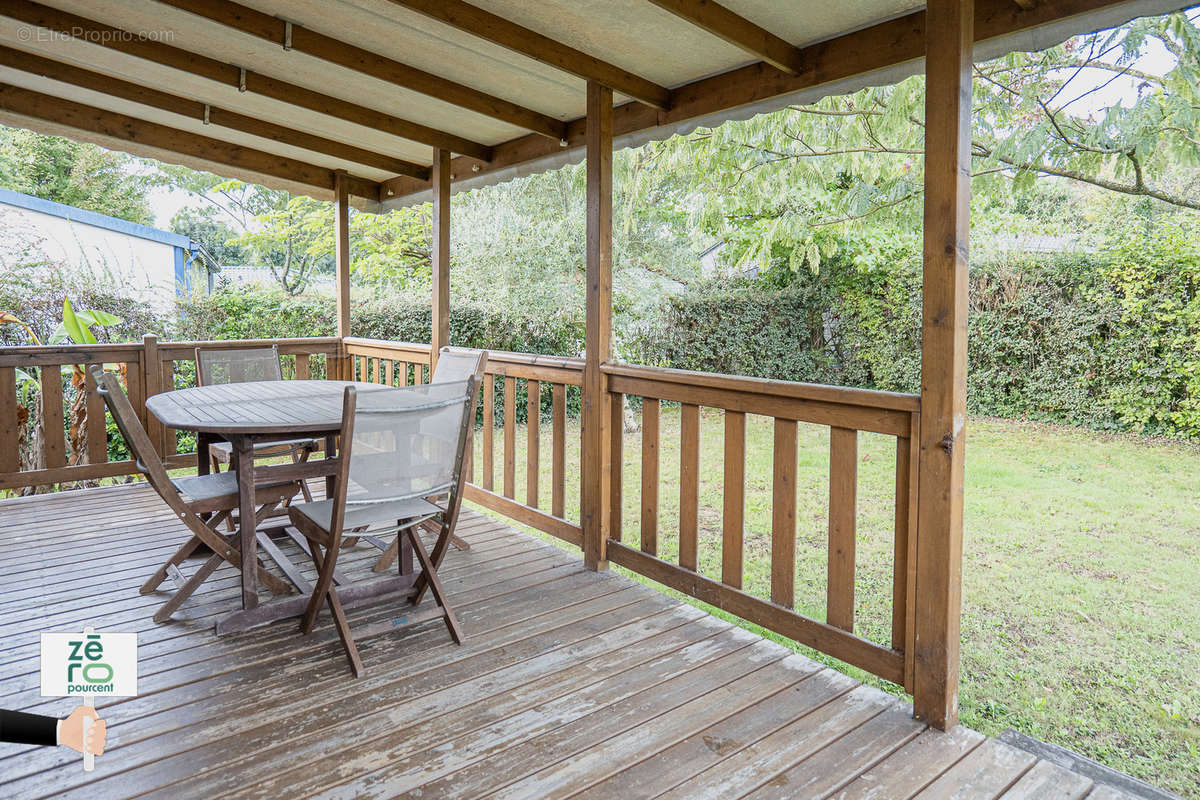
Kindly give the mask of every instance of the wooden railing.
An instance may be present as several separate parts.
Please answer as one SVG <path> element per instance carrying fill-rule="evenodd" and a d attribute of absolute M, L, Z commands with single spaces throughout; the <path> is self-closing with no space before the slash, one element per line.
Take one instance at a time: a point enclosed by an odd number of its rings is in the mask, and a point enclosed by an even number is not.
<path fill-rule="evenodd" d="M 73 483 L 136 474 L 136 466 L 131 459 L 109 460 L 107 434 L 110 421 L 103 402 L 87 372 L 90 365 L 99 364 L 121 371 L 133 407 L 170 468 L 195 466 L 195 453 L 179 453 L 177 432 L 164 428 L 145 408 L 146 398 L 164 391 L 194 385 L 194 354 L 196 348 L 219 349 L 277 345 L 282 355 L 286 377 L 324 376 L 326 359 L 340 355 L 341 342 L 335 337 L 203 342 L 161 342 L 149 334 L 138 343 L 0 348 L 0 490 Z M 34 427 L 42 438 L 34 463 L 22 463 L 20 438 L 26 426 L 25 413 L 34 414 Z M 36 382 L 36 406 L 25 410 L 18 395 L 18 373 Z M 64 386 L 63 367 L 82 366 L 79 387 L 69 375 Z M 75 427 L 78 448 L 68 447 L 70 429 Z"/>
<path fill-rule="evenodd" d="M 622 405 L 626 396 L 642 397 L 640 516 L 640 547 L 622 544 L 622 436 L 613 436 L 610 530 L 606 550 L 609 561 L 912 690 L 912 624 L 915 600 L 911 572 L 915 551 L 916 444 L 920 421 L 918 396 L 682 371 L 610 364 L 603 367 L 614 408 Z M 893 550 L 891 636 L 887 646 L 855 635 L 858 436 L 860 430 L 895 437 L 895 503 Z M 812 423 L 829 428 L 829 477 L 826 616 L 822 622 L 795 612 L 798 423 Z M 743 589 L 746 477 L 746 415 L 773 417 L 769 598 L 760 598 Z M 707 577 L 699 570 L 701 407 L 723 410 L 724 435 L 720 578 Z M 678 564 L 659 557 L 659 503 L 662 482 L 660 408 L 663 401 L 680 404 L 678 491 Z"/>
<path fill-rule="evenodd" d="M 566 511 L 568 433 L 567 428 L 568 387 L 579 387 L 582 382 L 582 360 L 507 352 L 490 352 L 480 403 L 482 426 L 469 466 L 466 498 L 519 522 L 579 546 L 583 538 L 579 524 L 569 521 Z M 352 379 L 401 386 L 429 381 L 430 346 L 347 337 L 343 351 Z M 547 404 L 550 418 L 550 499 L 548 511 L 542 496 L 542 409 Z M 519 406 L 523 406 L 527 423 L 523 455 L 519 455 L 518 426 Z M 501 436 L 499 478 L 497 482 L 497 433 Z M 523 499 L 517 497 L 518 478 L 524 476 Z"/>
<path fill-rule="evenodd" d="M 613 408 L 608 559 L 614 563 L 912 690 L 917 436 L 921 410 L 917 396 L 623 365 L 607 364 L 602 369 Z M 135 474 L 135 465 L 129 460 L 108 461 L 105 407 L 88 379 L 80 403 L 83 453 L 69 452 L 65 403 L 75 392 L 64 388 L 61 366 L 107 364 L 122 371 L 133 404 L 170 467 L 194 467 L 195 454 L 177 453 L 179 438 L 145 411 L 145 399 L 162 391 L 194 385 L 194 349 L 277 345 L 284 357 L 285 377 L 354 379 L 404 387 L 430 380 L 430 345 L 353 338 L 323 338 L 210 342 L 163 342 L 147 335 L 139 344 L 0 348 L 0 488 L 10 489 Z M 488 360 L 480 407 L 481 427 L 468 469 L 467 499 L 581 548 L 580 509 L 568 508 L 568 475 L 579 481 L 595 467 L 580 463 L 578 430 L 568 434 L 569 407 L 578 403 L 584 364 L 581 360 L 493 351 Z M 875 642 L 856 634 L 855 595 L 859 432 L 882 434 L 895 438 L 895 497 L 890 642 Z M 805 422 L 829 429 L 829 473 L 826 612 L 824 621 L 796 612 L 797 474 L 798 425 Z M 761 597 L 745 589 L 747 415 L 773 418 L 769 590 Z M 724 420 L 719 575 L 701 570 L 700 464 L 702 408 L 719 410 Z M 18 368 L 41 382 L 36 413 L 44 442 L 39 464 L 21 464 L 19 459 Z M 622 486 L 625 438 L 620 414 L 628 397 L 641 398 L 640 487 Z M 660 553 L 660 505 L 664 485 L 678 485 L 678 557 L 670 561 Z M 665 484 L 660 410 L 663 403 L 679 404 L 679 466 Z M 623 521 L 623 494 L 638 493 L 637 515 Z M 543 428 L 549 423 L 549 487 L 543 477 Z M 623 522 L 638 526 L 637 547 L 622 542 Z M 523 444 L 519 435 L 521 411 L 527 420 Z"/>

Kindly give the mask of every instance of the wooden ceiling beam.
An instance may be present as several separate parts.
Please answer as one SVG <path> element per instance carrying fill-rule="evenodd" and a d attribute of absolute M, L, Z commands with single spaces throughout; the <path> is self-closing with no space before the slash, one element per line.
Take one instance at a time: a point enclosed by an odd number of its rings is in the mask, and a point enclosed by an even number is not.
<path fill-rule="evenodd" d="M 266 176 L 320 190 L 323 195 L 331 194 L 334 187 L 334 170 L 254 149 L 88 105 L 71 101 L 0 82 L 0 112 L 49 123 L 57 127 L 136 144 L 143 148 L 173 153 L 232 168 L 231 177 L 243 178 L 247 172 Z M 374 201 L 379 199 L 379 184 L 373 181 L 347 176 L 351 194 Z"/>
<path fill-rule="evenodd" d="M 516 126 L 556 141 L 564 137 L 565 123 L 553 117 L 400 62 L 363 48 L 228 0 L 157 0 L 164 4 L 205 18 L 224 26 L 310 56 Z"/>
<path fill-rule="evenodd" d="M 412 141 L 443 148 L 459 154 L 486 161 L 492 156 L 489 146 L 382 112 L 226 63 L 73 14 L 36 3 L 19 0 L 0 0 L 0 15 L 65 36 L 69 36 L 138 58 L 236 88 Z"/>
<path fill-rule="evenodd" d="M 592 80 L 657 109 L 666 110 L 671 102 L 669 89 L 520 25 L 460 0 L 390 0 L 396 4 L 419 13 L 476 37 L 496 44 L 583 79 Z"/>
<path fill-rule="evenodd" d="M 711 0 L 649 0 L 655 5 L 675 15 L 789 74 L 798 75 L 803 71 L 803 61 L 801 49 L 750 21 Z"/>
<path fill-rule="evenodd" d="M 227 128 L 329 156 L 424 181 L 431 176 L 429 167 L 244 115 L 240 113 L 139 85 L 103 74 L 0 45 L 0 65 L 194 119 L 219 127 Z"/>
<path fill-rule="evenodd" d="M 661 113 L 638 103 L 626 103 L 613 110 L 614 136 L 621 137 L 710 115 L 915 61 L 924 57 L 925 14 L 922 10 L 800 49 L 806 69 L 798 75 L 790 75 L 766 63 L 755 63 L 673 89 L 671 109 Z M 1012 0 L 975 0 L 975 42 L 982 42 L 1121 4 L 1119 0 L 1039 0 L 1032 9 L 1022 9 Z M 491 162 L 486 163 L 466 157 L 454 158 L 450 166 L 454 182 L 560 155 L 565 150 L 538 137 L 525 136 L 495 145 Z M 381 196 L 385 202 L 402 202 L 406 196 L 429 190 L 429 182 L 400 176 L 383 182 Z M 585 145 L 585 118 L 569 121 L 565 149 L 578 149 Z"/>

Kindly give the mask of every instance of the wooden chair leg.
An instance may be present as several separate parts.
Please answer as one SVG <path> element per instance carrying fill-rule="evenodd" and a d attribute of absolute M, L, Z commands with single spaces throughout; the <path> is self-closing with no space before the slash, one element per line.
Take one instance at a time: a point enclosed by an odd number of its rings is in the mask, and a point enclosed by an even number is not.
<path fill-rule="evenodd" d="M 349 661 L 352 670 L 356 678 L 361 678 L 365 673 L 364 667 L 346 617 L 335 588 L 331 587 L 326 594 L 328 604 L 334 620 L 335 627 Z"/>
<path fill-rule="evenodd" d="M 333 575 L 337 554 L 336 549 L 331 548 L 326 552 L 324 558 L 320 553 L 320 545 L 315 542 L 310 541 L 308 550 L 318 572 L 318 577 L 301 623 L 301 632 L 306 635 L 312 632 L 318 613 L 326 595 L 330 590 L 333 583 Z"/>
<path fill-rule="evenodd" d="M 189 598 L 195 591 L 223 561 L 222 556 L 215 554 L 210 557 L 182 587 L 174 593 L 154 615 L 153 619 L 155 623 L 165 623 L 185 600 Z"/>
<path fill-rule="evenodd" d="M 396 538 L 382 554 L 375 565 L 372 568 L 374 572 L 383 572 L 387 571 L 396 559 L 398 554 L 399 542 L 401 537 L 398 535 Z"/>
<path fill-rule="evenodd" d="M 167 578 L 169 566 L 176 566 L 188 558 L 202 543 L 197 537 L 192 536 L 141 586 L 139 590 L 139 594 L 148 594 L 154 592 L 162 583 Z"/>
<path fill-rule="evenodd" d="M 408 538 L 398 533 L 397 538 L 399 545 L 399 561 L 398 570 L 400 575 L 411 575 L 413 572 L 413 550 Z"/>
<path fill-rule="evenodd" d="M 430 555 L 431 560 L 435 568 L 439 568 L 448 549 L 452 533 L 451 527 L 444 523 Z M 428 579 L 424 573 L 417 577 L 411 602 L 415 605 L 420 603 L 428 586 Z"/>
<path fill-rule="evenodd" d="M 444 619 L 452 639 L 458 644 L 462 644 L 464 637 L 463 633 L 446 597 L 431 557 L 425 550 L 413 528 L 404 530 L 403 535 L 407 537 L 422 568 L 425 581 L 433 596 L 435 601 L 442 609 Z"/>

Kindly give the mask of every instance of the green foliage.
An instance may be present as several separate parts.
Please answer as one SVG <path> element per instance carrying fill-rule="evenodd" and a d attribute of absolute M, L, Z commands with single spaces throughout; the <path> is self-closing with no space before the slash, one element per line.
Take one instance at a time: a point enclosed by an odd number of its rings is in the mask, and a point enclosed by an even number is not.
<path fill-rule="evenodd" d="M 146 170 L 137 168 L 138 161 L 130 156 L 54 136 L 45 136 L 26 130 L 0 128 L 0 179 L 5 187 L 16 191 L 143 224 L 153 224 L 153 215 L 147 194 L 150 181 Z"/>
<path fill-rule="evenodd" d="M 333 270 L 334 248 L 334 215 L 332 206 L 305 196 L 294 196 L 255 216 L 255 225 L 233 240 L 232 244 L 245 248 L 256 262 L 267 265 L 284 290 L 294 295 L 304 290 L 315 271 L 329 272 Z"/>
<path fill-rule="evenodd" d="M 1177 433 L 1200 438 L 1200 220 L 1163 222 L 1142 236 L 1124 236 L 1111 244 L 1112 258 L 1101 273 L 1106 284 L 1099 289 L 1114 294 L 1120 307 L 1120 319 L 1113 329 L 1117 348 L 1104 354 L 1103 367 L 1106 373 L 1124 375 L 1124 380 L 1106 386 L 1104 401 L 1116 411 L 1122 422 L 1136 430 L 1157 433 Z"/>
<path fill-rule="evenodd" d="M 187 207 L 179 210 L 172 218 L 169 227 L 173 232 L 184 235 L 201 244 L 219 265 L 234 265 L 241 264 L 245 258 L 244 248 L 232 241 L 240 235 L 227 221 L 218 218 L 218 210 L 214 207 L 197 208 Z"/>
<path fill-rule="evenodd" d="M 1144 237 L 1125 239 L 1110 255 L 1021 258 L 972 266 L 970 278 L 968 409 L 973 414 L 1063 422 L 1105 429 L 1126 429 L 1183 437 L 1200 437 L 1200 268 L 1195 228 L 1176 224 Z M 921 268 L 919 259 L 910 255 L 887 269 L 861 270 L 836 259 L 825 262 L 819 276 L 804 271 L 783 287 L 769 285 L 772 278 L 707 281 L 663 301 L 658 315 L 639 328 L 631 346 L 635 362 L 689 369 L 916 393 L 920 385 Z"/>
<path fill-rule="evenodd" d="M 321 336 L 335 335 L 335 306 L 333 297 L 322 295 L 288 296 L 277 289 L 250 286 L 217 293 L 181 304 L 180 338 L 197 340 Z M 497 311 L 467 302 L 451 304 L 451 341 L 454 345 L 573 356 L 580 354 L 583 344 L 583 322 L 579 316 L 531 314 L 526 315 Z M 431 305 L 428 296 L 390 295 L 355 302 L 351 308 L 351 326 L 356 336 L 396 341 L 429 342 L 431 327 Z"/>

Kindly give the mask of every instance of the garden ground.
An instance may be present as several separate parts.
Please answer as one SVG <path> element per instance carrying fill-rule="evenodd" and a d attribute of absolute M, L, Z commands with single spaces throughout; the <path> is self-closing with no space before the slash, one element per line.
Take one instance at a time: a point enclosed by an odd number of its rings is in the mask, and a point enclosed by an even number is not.
<path fill-rule="evenodd" d="M 972 419 L 969 428 L 966 475 L 961 723 L 993 736 L 1011 728 L 1066 747 L 1187 797 L 1200 798 L 1200 593 L 1200 446 L 995 419 Z M 857 632 L 882 643 L 889 639 L 894 463 L 894 438 L 862 434 L 859 451 Z M 798 485 L 797 610 L 824 619 L 828 482 L 828 429 L 801 425 Z M 768 595 L 772 420 L 750 416 L 747 429 L 745 588 L 760 596 Z M 720 570 L 723 426 L 719 413 L 704 410 L 701 423 L 701 571 L 714 577 Z M 662 558 L 677 558 L 679 409 L 663 408 L 659 543 Z M 623 541 L 636 546 L 640 522 L 640 433 L 625 435 Z M 549 507 L 550 430 L 542 423 L 542 508 Z M 518 427 L 516 497 L 524 498 L 525 429 Z M 578 482 L 567 480 L 567 516 L 578 519 Z M 568 447 L 567 476 L 577 475 L 578 448 Z M 837 664 L 858 679 L 900 691 L 853 668 Z M 578 427 L 571 426 L 567 442 L 578 442 Z M 791 644 L 825 663 L 838 662 Z M 503 432 L 495 431 L 499 457 Z"/>

